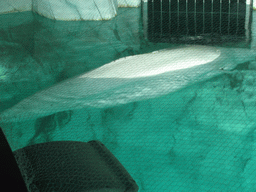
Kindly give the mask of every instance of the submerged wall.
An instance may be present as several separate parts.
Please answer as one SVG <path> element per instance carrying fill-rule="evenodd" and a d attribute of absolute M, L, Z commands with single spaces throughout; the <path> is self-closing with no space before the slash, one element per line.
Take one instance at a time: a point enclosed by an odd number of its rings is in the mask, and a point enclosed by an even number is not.
<path fill-rule="evenodd" d="M 8 1 L 4 0 L 0 0 L 0 14 L 3 14 L 12 12 L 33 11 L 41 15 L 51 19 L 60 20 L 107 20 L 112 18 L 116 16 L 118 7 L 138 7 L 140 4 L 140 0 L 88 0 L 84 1 L 76 0 L 68 0 L 64 1 L 58 0 L 10 0 Z"/>

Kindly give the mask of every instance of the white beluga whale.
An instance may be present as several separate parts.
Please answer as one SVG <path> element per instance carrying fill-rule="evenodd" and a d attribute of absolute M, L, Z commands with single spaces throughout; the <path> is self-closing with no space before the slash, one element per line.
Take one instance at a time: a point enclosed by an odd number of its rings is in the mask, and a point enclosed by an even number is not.
<path fill-rule="evenodd" d="M 122 58 L 79 76 L 66 80 L 58 84 L 43 90 L 23 100 L 0 114 L 0 122 L 12 122 L 38 118 L 59 112 L 69 110 L 79 109 L 89 107 L 105 108 L 157 97 L 163 95 L 176 91 L 198 82 L 207 80 L 219 74 L 232 70 L 239 64 L 255 60 L 256 53 L 250 49 L 236 48 L 224 48 L 207 46 L 193 45 L 170 49 L 166 49 L 144 54 Z"/>

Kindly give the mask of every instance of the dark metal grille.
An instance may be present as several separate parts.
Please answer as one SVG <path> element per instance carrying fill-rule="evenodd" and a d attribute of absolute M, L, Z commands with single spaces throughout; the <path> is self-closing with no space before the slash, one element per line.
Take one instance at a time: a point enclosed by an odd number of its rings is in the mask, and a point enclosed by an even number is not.
<path fill-rule="evenodd" d="M 246 0 L 147 0 L 146 16 L 144 7 L 144 14 L 147 18 L 147 39 L 154 41 L 198 41 L 202 43 L 216 42 L 220 42 L 226 40 L 244 40 L 248 41 L 250 38 L 250 34 L 251 10 L 251 6 L 246 4 Z"/>

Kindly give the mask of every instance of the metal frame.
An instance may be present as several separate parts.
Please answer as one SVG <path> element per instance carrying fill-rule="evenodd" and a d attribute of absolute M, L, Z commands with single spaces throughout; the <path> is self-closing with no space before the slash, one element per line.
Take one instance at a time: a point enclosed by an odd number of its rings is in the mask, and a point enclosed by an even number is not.
<path fill-rule="evenodd" d="M 176 34 L 183 26 L 183 37 L 178 39 L 185 42 L 188 41 L 199 40 L 199 42 L 209 34 L 209 27 L 207 27 L 207 23 L 209 23 L 209 17 L 211 22 L 210 26 L 211 30 L 210 34 L 214 34 L 218 33 L 218 39 L 220 35 L 227 40 L 231 41 L 235 39 L 242 39 L 248 44 L 251 39 L 252 6 L 254 0 L 250 0 L 250 5 L 246 4 L 246 9 L 245 13 L 241 12 L 241 7 L 245 0 L 198 0 L 194 0 L 194 9 L 193 11 L 189 10 L 188 4 L 193 0 L 143 0 L 142 3 L 143 25 L 144 29 L 144 34 L 145 38 L 151 40 L 155 33 L 151 28 L 152 23 L 155 23 L 157 18 L 159 23 L 157 23 L 159 30 L 158 34 L 159 36 L 158 41 L 169 41 L 171 42 L 178 38 L 172 33 L 173 27 L 171 30 L 171 22 L 173 14 L 177 14 L 176 19 Z M 166 16 L 167 10 L 162 4 L 167 3 L 169 6 L 168 10 L 169 14 L 169 23 L 164 23 L 164 16 Z M 245 19 L 244 27 L 245 29 L 245 33 L 239 36 L 238 33 L 242 31 L 241 22 Z M 194 25 L 193 31 L 194 35 L 189 34 L 191 31 L 190 25 L 191 27 L 191 15 L 193 15 L 193 19 Z M 177 6 L 177 10 L 171 13 L 171 3 L 174 2 Z M 203 3 L 203 10 L 201 6 L 200 13 L 197 9 L 198 2 Z M 166 32 L 164 32 L 164 27 L 169 29 L 169 40 L 166 36 Z M 219 14 L 219 21 L 217 27 L 214 18 L 216 21 L 216 15 Z M 220 10 L 216 12 L 216 6 L 214 7 L 217 1 Z M 156 10 L 155 6 L 157 1 L 159 7 L 160 2 L 160 9 Z M 209 12 L 209 4 L 207 6 L 207 12 L 206 9 L 206 2 L 211 4 L 211 9 Z M 199 33 L 198 29 L 197 31 L 199 25 L 201 25 L 203 22 L 202 28 Z M 185 24 L 182 20 L 181 15 L 185 16 Z M 148 6 L 149 2 L 152 5 L 150 10 L 148 10 Z M 197 19 L 199 14 L 203 15 L 202 16 L 201 20 Z M 225 24 L 223 23 L 224 15 L 227 19 Z M 184 1 L 186 1 L 186 9 L 184 9 Z M 156 13 L 160 11 L 160 17 L 158 14 L 156 19 Z M 236 26 L 236 32 L 231 30 Z M 183 6 L 183 11 L 180 10 L 180 6 Z M 149 18 L 149 14 L 153 14 Z M 208 17 L 206 21 L 206 15 L 209 16 Z M 227 1 L 228 1 L 228 10 L 227 7 Z M 225 13 L 223 11 L 225 7 Z M 234 24 L 234 20 L 236 21 Z"/>

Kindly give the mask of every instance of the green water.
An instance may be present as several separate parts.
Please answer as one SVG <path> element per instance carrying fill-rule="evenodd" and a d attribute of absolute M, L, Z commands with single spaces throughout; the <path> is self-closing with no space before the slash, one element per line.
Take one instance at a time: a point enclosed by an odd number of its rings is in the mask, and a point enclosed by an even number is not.
<path fill-rule="evenodd" d="M 256 175 L 255 133 L 256 85 L 254 64 L 250 66 L 193 86 L 178 92 L 151 99 L 103 109 L 87 108 L 78 110 L 61 112 L 31 121 L 0 124 L 4 131 L 13 150 L 37 143 L 63 140 L 82 141 L 99 140 L 106 145 L 125 167 L 139 185 L 140 191 L 164 192 L 169 191 L 179 192 L 184 191 L 228 191 L 256 191 L 255 181 Z M 0 73 L 0 112 L 11 107 L 23 99 L 45 88 L 64 80 L 92 70 L 121 57 L 154 51 L 163 48 L 176 46 L 169 44 L 151 43 L 143 39 L 143 30 L 140 20 L 140 9 L 120 9 L 117 17 L 109 21 L 84 21 L 70 22 L 50 20 L 29 12 L 1 15 L 0 42 L 1 58 Z M 251 48 L 255 47 L 252 41 Z"/>

